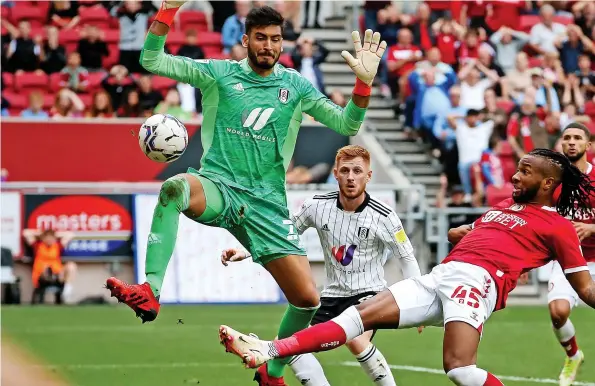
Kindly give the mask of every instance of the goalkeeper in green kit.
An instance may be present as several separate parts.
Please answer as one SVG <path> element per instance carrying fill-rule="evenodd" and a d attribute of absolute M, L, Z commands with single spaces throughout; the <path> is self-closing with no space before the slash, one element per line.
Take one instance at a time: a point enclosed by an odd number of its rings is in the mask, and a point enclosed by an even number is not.
<path fill-rule="evenodd" d="M 148 239 L 146 262 L 146 284 L 129 285 L 115 278 L 107 279 L 107 287 L 118 300 L 127 304 L 145 322 L 155 320 L 159 311 L 159 296 L 168 263 L 174 250 L 180 213 L 199 223 L 227 229 L 274 278 L 284 293 L 289 303 L 278 331 L 279 338 L 287 337 L 308 326 L 319 305 L 319 296 L 312 278 L 308 260 L 292 224 L 286 202 L 285 173 L 293 153 L 303 113 L 307 113 L 323 124 L 343 135 L 352 136 L 357 133 L 363 121 L 371 92 L 371 86 L 386 46 L 377 33 L 367 30 L 362 44 L 358 31 L 352 34 L 356 57 L 345 51 L 341 53 L 356 75 L 352 98 L 344 109 L 334 104 L 297 72 L 277 64 L 282 48 L 283 17 L 270 7 L 252 8 L 245 21 L 246 33 L 241 40 L 248 52 L 248 58 L 238 62 L 229 60 L 195 60 L 163 53 L 166 36 L 175 14 L 184 1 L 164 1 L 147 35 L 139 62 L 149 71 L 201 89 L 204 119 L 200 133 L 204 150 L 200 170 L 191 169 L 165 181 L 161 188 Z M 262 385 L 285 385 L 282 378 L 285 361 L 273 361 L 258 371 L 255 379 Z"/>

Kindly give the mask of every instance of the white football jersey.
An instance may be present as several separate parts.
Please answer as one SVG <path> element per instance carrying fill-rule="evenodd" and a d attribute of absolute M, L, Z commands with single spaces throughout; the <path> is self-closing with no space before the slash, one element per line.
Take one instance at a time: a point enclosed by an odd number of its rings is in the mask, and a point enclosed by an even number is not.
<path fill-rule="evenodd" d="M 322 195 L 317 195 L 305 202 L 297 213 L 291 217 L 300 235 L 311 226 L 317 230 L 325 256 L 326 284 L 321 296 L 326 297 L 347 297 L 370 291 L 380 291 L 386 288 L 383 267 L 389 255 L 401 257 L 405 277 L 420 275 L 419 267 L 413 253 L 413 248 L 396 213 L 389 207 L 366 193 L 365 201 L 353 212 L 344 211 L 339 200 L 339 191 Z"/>

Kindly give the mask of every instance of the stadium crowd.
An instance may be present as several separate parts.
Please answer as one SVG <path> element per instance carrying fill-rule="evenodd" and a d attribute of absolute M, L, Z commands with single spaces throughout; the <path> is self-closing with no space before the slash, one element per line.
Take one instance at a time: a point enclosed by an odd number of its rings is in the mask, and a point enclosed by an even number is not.
<path fill-rule="evenodd" d="M 508 182 L 516 168 L 516 162 L 521 156 L 535 148 L 559 148 L 559 130 L 572 120 L 582 122 L 595 129 L 595 76 L 593 64 L 595 29 L 595 1 L 477 1 L 429 1 L 416 4 L 369 1 L 364 2 L 364 27 L 380 30 L 389 44 L 382 74 L 382 94 L 388 98 L 394 98 L 397 115 L 403 117 L 407 134 L 428 144 L 436 161 L 444 169 L 437 201 L 438 206 L 480 206 L 486 203 L 490 205 L 509 195 L 512 188 Z"/>
<path fill-rule="evenodd" d="M 129 0 L 123 1 L 1 1 L 2 73 L 2 116 L 18 116 L 35 119 L 74 117 L 100 118 L 117 117 L 146 117 L 156 113 L 169 113 L 183 120 L 201 117 L 201 93 L 188 85 L 178 84 L 173 80 L 148 74 L 138 63 L 145 36 L 161 1 L 146 2 Z M 245 17 L 252 7 L 270 3 L 287 18 L 284 38 L 285 52 L 280 61 L 284 66 L 295 67 L 324 92 L 324 84 L 319 64 L 323 62 L 328 53 L 322 44 L 309 37 L 299 37 L 302 27 L 300 2 L 235 1 L 207 1 L 190 1 L 177 16 L 173 30 L 168 35 L 166 51 L 194 59 L 215 58 L 228 58 L 239 60 L 248 55 L 241 44 Z M 305 20 L 305 26 L 318 26 L 318 22 Z M 319 3 L 315 15 L 319 12 Z"/>

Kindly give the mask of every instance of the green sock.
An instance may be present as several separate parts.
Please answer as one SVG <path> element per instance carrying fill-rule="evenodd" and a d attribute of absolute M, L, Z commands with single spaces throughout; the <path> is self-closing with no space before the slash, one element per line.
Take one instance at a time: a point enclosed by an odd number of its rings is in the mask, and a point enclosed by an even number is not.
<path fill-rule="evenodd" d="M 308 327 L 319 306 L 308 308 L 299 308 L 289 304 L 284 314 L 279 328 L 278 335 L 279 339 L 287 338 L 297 332 Z M 267 364 L 267 372 L 269 376 L 275 377 L 279 377 L 283 376 L 285 365 L 291 360 L 291 356 L 287 358 L 270 360 Z"/>
<path fill-rule="evenodd" d="M 161 188 L 157 205 L 154 211 L 150 234 L 148 238 L 146 262 L 145 272 L 147 280 L 151 287 L 155 296 L 159 296 L 168 264 L 174 250 L 178 229 L 180 213 L 188 208 L 190 196 L 190 189 L 188 181 L 183 177 L 174 177 L 165 181 Z"/>

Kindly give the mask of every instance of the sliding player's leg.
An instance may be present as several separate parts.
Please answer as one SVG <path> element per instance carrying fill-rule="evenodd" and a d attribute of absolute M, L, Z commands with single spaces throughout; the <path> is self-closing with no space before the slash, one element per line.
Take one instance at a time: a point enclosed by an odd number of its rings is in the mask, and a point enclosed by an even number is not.
<path fill-rule="evenodd" d="M 147 244 L 147 252 L 145 264 L 145 270 L 147 282 L 141 285 L 129 285 L 115 278 L 108 278 L 107 287 L 118 300 L 127 304 L 142 318 L 143 322 L 155 320 L 159 310 L 159 304 L 158 300 L 168 264 L 174 250 L 178 229 L 180 213 L 184 213 L 187 217 L 200 222 L 211 222 L 224 212 L 226 207 L 224 198 L 219 188 L 211 181 L 197 174 L 184 173 L 173 177 L 165 181 L 161 187 L 157 204 L 154 210 L 153 218 Z"/>
<path fill-rule="evenodd" d="M 346 343 L 347 348 L 354 354 L 360 365 L 369 378 L 377 385 L 382 386 L 396 386 L 396 384 L 388 363 L 383 355 L 377 347 L 371 342 L 374 334 L 374 331 L 367 331 L 359 337 L 357 337 Z"/>
<path fill-rule="evenodd" d="M 247 367 L 256 367 L 274 358 L 283 358 L 301 354 L 330 350 L 338 347 L 370 330 L 381 329 L 408 328 L 412 327 L 436 325 L 442 323 L 442 315 L 440 301 L 434 290 L 430 287 L 435 281 L 430 274 L 420 277 L 407 279 L 395 284 L 386 290 L 357 306 L 350 307 L 340 315 L 330 321 L 316 325 L 296 333 L 291 337 L 271 342 L 262 341 L 238 332 L 226 326 L 220 326 L 220 335 L 221 343 L 225 345 L 227 350 L 242 358 Z"/>
<path fill-rule="evenodd" d="M 571 385 L 574 381 L 580 366 L 584 360 L 584 354 L 578 347 L 574 325 L 569 318 L 573 307 L 577 305 L 578 301 L 578 296 L 567 280 L 561 268 L 556 261 L 554 264 L 548 285 L 549 289 L 548 294 L 548 305 L 554 333 L 566 353 L 565 363 L 559 376 L 561 385 Z"/>

